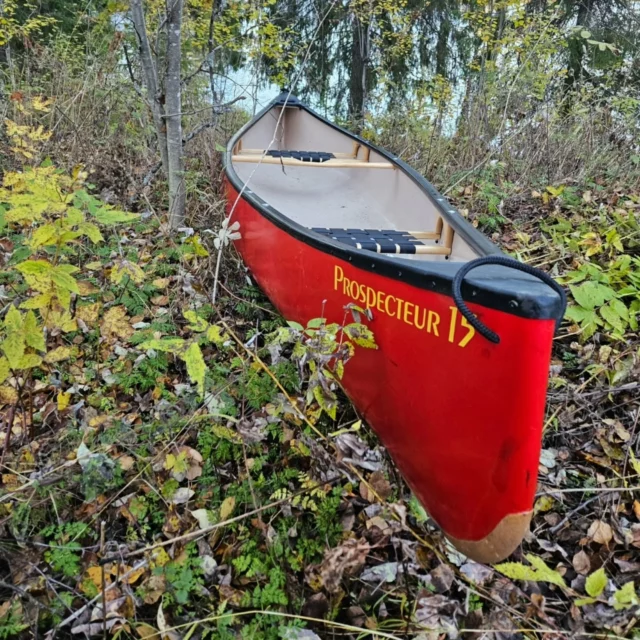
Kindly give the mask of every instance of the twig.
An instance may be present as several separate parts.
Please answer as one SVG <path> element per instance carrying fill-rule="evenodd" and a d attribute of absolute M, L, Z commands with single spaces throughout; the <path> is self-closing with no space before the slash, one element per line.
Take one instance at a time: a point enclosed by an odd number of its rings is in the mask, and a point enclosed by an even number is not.
<path fill-rule="evenodd" d="M 49 640 L 53 640 L 57 631 L 62 628 L 70 624 L 78 618 L 90 607 L 103 598 L 104 593 L 114 588 L 119 582 L 148 564 L 146 559 L 141 561 L 121 576 L 116 577 L 115 581 L 106 586 L 104 592 L 100 593 L 79 609 L 56 625 L 54 628 L 49 631 L 45 637 Z M 106 611 L 105 609 L 104 615 L 106 615 Z"/>
<path fill-rule="evenodd" d="M 581 510 L 597 500 L 599 500 L 601 496 L 600 495 L 591 498 L 577 507 L 571 511 L 556 525 L 549 529 L 549 532 L 553 534 L 560 530 L 570 519 L 574 515 Z"/>

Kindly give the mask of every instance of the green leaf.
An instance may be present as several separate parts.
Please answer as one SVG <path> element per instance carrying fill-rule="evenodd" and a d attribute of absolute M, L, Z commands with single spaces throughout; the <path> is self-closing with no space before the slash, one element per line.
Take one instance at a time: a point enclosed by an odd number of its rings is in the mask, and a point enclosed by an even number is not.
<path fill-rule="evenodd" d="M 190 323 L 189 327 L 191 331 L 201 332 L 206 330 L 208 326 L 206 320 L 197 315 L 196 311 L 190 310 L 183 313 L 186 320 Z"/>
<path fill-rule="evenodd" d="M 325 319 L 321 318 L 315 318 L 310 320 L 307 324 L 307 328 L 315 329 L 319 329 L 321 327 L 325 324 Z"/>
<path fill-rule="evenodd" d="M 304 331 L 304 327 L 300 324 L 294 321 L 287 321 L 288 326 L 292 328 L 293 329 L 300 331 Z"/>
<path fill-rule="evenodd" d="M 36 354 L 30 353 L 23 356 L 21 360 L 18 368 L 23 369 L 28 369 L 40 366 L 42 362 L 42 358 Z"/>
<path fill-rule="evenodd" d="M 608 581 L 604 568 L 600 568 L 595 572 L 588 576 L 586 580 L 585 589 L 588 595 L 594 598 L 600 597 L 606 586 Z"/>
<path fill-rule="evenodd" d="M 215 146 L 215 150 L 218 152 L 222 153 L 226 153 L 226 148 L 218 143 L 216 143 Z"/>
<path fill-rule="evenodd" d="M 596 598 L 588 597 L 584 598 L 576 599 L 573 603 L 577 606 L 582 606 L 590 604 L 597 602 Z"/>
<path fill-rule="evenodd" d="M 562 576 L 556 571 L 547 566 L 542 559 L 531 554 L 527 554 L 526 559 L 533 565 L 530 567 L 518 562 L 511 562 L 499 564 L 494 566 L 495 569 L 507 577 L 513 579 L 540 582 L 546 582 L 557 585 L 562 588 L 566 588 L 566 584 Z"/>
<path fill-rule="evenodd" d="M 139 348 L 143 350 L 152 350 L 171 353 L 178 354 L 184 346 L 185 342 L 182 338 L 168 338 L 163 340 L 153 339 L 144 342 L 139 345 Z"/>
<path fill-rule="evenodd" d="M 366 348 L 378 349 L 372 332 L 372 331 L 363 324 L 355 323 L 344 326 L 344 333 L 357 345 Z"/>
<path fill-rule="evenodd" d="M 635 589 L 634 582 L 631 581 L 624 584 L 622 588 L 615 592 L 613 605 L 614 609 L 619 611 L 640 604 Z"/>
<path fill-rule="evenodd" d="M 44 334 L 42 328 L 38 326 L 38 321 L 33 311 L 28 311 L 24 320 L 24 331 L 25 341 L 28 346 L 41 351 L 45 351 L 46 349 Z"/>
<path fill-rule="evenodd" d="M 212 342 L 218 346 L 222 346 L 226 340 L 226 336 L 222 333 L 222 329 L 217 325 L 210 325 L 207 331 L 207 339 Z"/>
<path fill-rule="evenodd" d="M 50 276 L 52 281 L 59 287 L 73 293 L 79 294 L 80 292 L 76 279 L 69 275 L 69 269 L 62 268 L 69 265 L 60 265 L 50 270 Z"/>
<path fill-rule="evenodd" d="M 24 336 L 16 331 L 7 336 L 1 346 L 2 351 L 4 352 L 12 369 L 19 369 L 23 356 L 24 356 L 25 346 Z"/>
<path fill-rule="evenodd" d="M 192 342 L 186 351 L 181 356 L 185 363 L 190 379 L 197 384 L 198 392 L 202 398 L 204 395 L 204 389 L 205 377 L 207 369 L 200 347 L 196 342 Z"/>
<path fill-rule="evenodd" d="M 21 331 L 22 325 L 22 315 L 13 304 L 9 309 L 5 318 L 5 326 L 8 332 L 17 332 Z"/>
<path fill-rule="evenodd" d="M 11 374 L 9 363 L 5 357 L 0 357 L 0 384 L 4 383 Z"/>
<path fill-rule="evenodd" d="M 31 248 L 35 250 L 40 247 L 55 243 L 55 239 L 57 235 L 57 229 L 51 224 L 46 224 L 35 230 L 28 243 Z"/>
<path fill-rule="evenodd" d="M 120 211 L 103 207 L 93 212 L 91 212 L 99 223 L 106 225 L 111 225 L 115 224 L 131 222 L 138 219 L 140 215 L 127 212 Z"/>
<path fill-rule="evenodd" d="M 39 276 L 44 274 L 52 268 L 52 266 L 48 261 L 44 260 L 29 260 L 31 261 L 26 261 L 16 266 L 16 269 L 25 275 L 34 275 Z"/>
<path fill-rule="evenodd" d="M 625 330 L 628 323 L 626 319 L 622 319 L 614 309 L 609 304 L 600 308 L 600 314 L 614 329 L 617 333 L 622 334 Z"/>
<path fill-rule="evenodd" d="M 98 227 L 92 223 L 84 222 L 78 226 L 78 232 L 79 232 L 85 235 L 95 244 L 99 243 L 104 239 Z"/>
<path fill-rule="evenodd" d="M 570 285 L 570 289 L 575 300 L 580 306 L 586 309 L 594 309 L 602 306 L 607 301 L 615 297 L 615 291 L 609 287 L 593 281 L 589 281 L 577 286 Z"/>

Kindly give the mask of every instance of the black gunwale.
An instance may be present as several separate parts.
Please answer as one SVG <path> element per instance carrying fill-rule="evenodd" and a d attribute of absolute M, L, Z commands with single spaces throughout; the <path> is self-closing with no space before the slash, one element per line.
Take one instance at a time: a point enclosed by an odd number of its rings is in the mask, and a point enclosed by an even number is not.
<path fill-rule="evenodd" d="M 252 205 L 261 215 L 293 237 L 332 256 L 346 261 L 363 270 L 378 273 L 391 279 L 406 282 L 421 289 L 432 291 L 451 297 L 452 280 L 464 262 L 403 260 L 386 255 L 358 249 L 341 243 L 304 227 L 271 206 L 240 179 L 233 166 L 232 155 L 237 141 L 260 119 L 276 106 L 302 109 L 325 124 L 374 151 L 403 171 L 425 192 L 443 217 L 480 256 L 504 255 L 497 246 L 465 220 L 456 208 L 425 178 L 401 159 L 328 120 L 287 92 L 283 92 L 231 137 L 224 155 L 224 167 L 227 178 L 243 199 Z M 469 274 L 462 288 L 463 298 L 468 301 L 524 318 L 559 320 L 564 307 L 557 293 L 534 277 L 502 266 L 482 266 Z"/>

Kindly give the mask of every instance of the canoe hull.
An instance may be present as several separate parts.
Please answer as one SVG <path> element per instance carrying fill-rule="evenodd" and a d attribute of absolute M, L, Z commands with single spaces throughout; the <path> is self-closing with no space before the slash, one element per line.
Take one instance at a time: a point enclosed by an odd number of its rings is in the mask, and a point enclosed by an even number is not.
<path fill-rule="evenodd" d="M 351 400 L 380 438 L 418 499 L 455 545 L 472 558 L 487 562 L 501 560 L 513 551 L 527 530 L 536 488 L 550 356 L 555 326 L 554 319 L 529 319 L 470 303 L 471 310 L 502 337 L 499 346 L 490 343 L 472 329 L 456 308 L 451 297 L 356 267 L 345 259 L 313 247 L 274 224 L 227 183 L 229 212 L 233 206 L 233 220 L 239 222 L 242 237 L 235 244 L 256 281 L 284 318 L 303 324 L 322 315 L 330 322 L 345 323 L 345 305 L 351 302 L 371 310 L 374 319 L 365 321 L 374 333 L 378 350 L 359 349 L 346 367 L 343 385 Z"/>

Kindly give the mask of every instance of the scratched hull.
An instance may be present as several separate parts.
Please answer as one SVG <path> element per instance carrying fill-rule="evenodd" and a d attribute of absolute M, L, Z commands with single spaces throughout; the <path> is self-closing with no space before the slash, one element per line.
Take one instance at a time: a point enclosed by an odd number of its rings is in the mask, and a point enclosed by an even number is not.
<path fill-rule="evenodd" d="M 352 302 L 372 310 L 373 319 L 365 321 L 375 335 L 378 350 L 359 349 L 346 367 L 343 384 L 351 400 L 384 444 L 408 484 L 429 513 L 456 547 L 477 561 L 492 562 L 505 558 L 517 547 L 528 528 L 536 487 L 551 349 L 557 318 L 562 311 L 552 293 L 525 280 L 515 282 L 492 272 L 465 295 L 470 311 L 500 336 L 500 344 L 493 344 L 473 329 L 457 308 L 451 293 L 451 274 L 459 267 L 450 264 L 422 267 L 370 255 L 323 243 L 276 212 L 252 193 L 234 172 L 229 151 L 226 165 L 228 211 L 240 225 L 241 238 L 234 243 L 257 283 L 284 317 L 303 324 L 322 315 L 330 322 L 344 323 L 346 305 Z M 467 231 L 454 216 L 452 222 L 473 246 L 475 230 Z M 508 303 L 496 301 L 505 287 Z"/>

